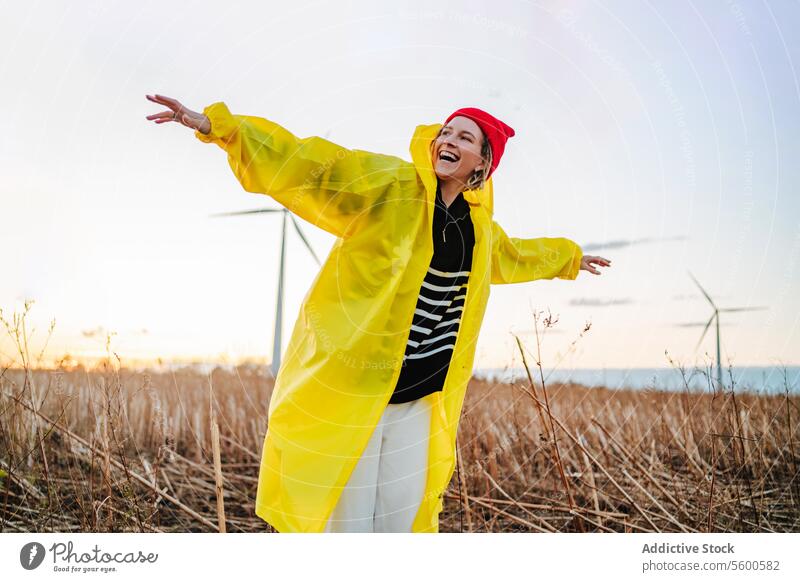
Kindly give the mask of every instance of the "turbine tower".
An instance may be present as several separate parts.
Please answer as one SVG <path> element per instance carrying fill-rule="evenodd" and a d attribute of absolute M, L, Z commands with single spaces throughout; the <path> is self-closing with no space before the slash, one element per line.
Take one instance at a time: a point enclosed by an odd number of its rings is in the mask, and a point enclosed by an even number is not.
<path fill-rule="evenodd" d="M 282 321 L 284 286 L 286 232 L 287 216 L 290 218 L 298 235 L 317 263 L 321 266 L 320 261 L 291 212 L 284 208 L 273 209 L 265 208 L 259 209 L 220 213 L 209 215 L 213 217 L 234 216 L 278 212 L 282 213 L 282 223 L 280 253 L 275 322 L 273 338 L 273 352 L 270 370 L 273 378 L 277 377 L 281 361 L 281 343 Z"/>
<path fill-rule="evenodd" d="M 691 273 L 687 271 L 697 286 L 713 308 L 713 312 L 709 320 L 705 323 L 705 327 L 695 348 L 696 351 L 699 347 L 706 333 L 712 322 L 716 322 L 716 353 L 717 375 L 717 383 L 720 388 L 723 386 L 722 381 L 721 356 L 720 326 L 719 313 L 724 312 L 732 312 L 751 311 L 767 309 L 769 308 L 764 306 L 748 307 L 718 308 L 709 295 Z M 702 321 L 701 323 L 692 323 L 680 324 L 687 327 L 703 325 Z"/>

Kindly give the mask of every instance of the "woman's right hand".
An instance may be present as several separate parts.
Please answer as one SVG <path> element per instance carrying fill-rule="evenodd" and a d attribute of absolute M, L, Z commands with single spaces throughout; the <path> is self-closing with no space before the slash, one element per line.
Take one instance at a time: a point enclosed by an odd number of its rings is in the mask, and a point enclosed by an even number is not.
<path fill-rule="evenodd" d="M 165 106 L 169 108 L 169 110 L 147 116 L 147 120 L 152 120 L 157 124 L 174 121 L 207 135 L 211 129 L 211 124 L 209 119 L 206 115 L 188 109 L 175 99 L 156 94 L 154 95 L 146 95 L 147 99 Z"/>

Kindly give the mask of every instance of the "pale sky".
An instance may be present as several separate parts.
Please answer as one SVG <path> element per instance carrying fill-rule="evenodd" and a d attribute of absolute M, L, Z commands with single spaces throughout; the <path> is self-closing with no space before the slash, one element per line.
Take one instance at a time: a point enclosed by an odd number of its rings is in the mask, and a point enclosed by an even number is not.
<path fill-rule="evenodd" d="M 479 342 L 475 367 L 502 367 L 520 362 L 511 333 L 533 330 L 532 307 L 551 310 L 560 320 L 544 346 L 544 365 L 566 368 L 667 366 L 665 352 L 690 366 L 715 349 L 711 332 L 695 352 L 701 329 L 675 324 L 708 320 L 712 312 L 687 274 L 690 269 L 721 307 L 767 306 L 769 310 L 722 314 L 723 361 L 741 365 L 800 364 L 800 213 L 798 147 L 800 131 L 799 41 L 800 7 L 797 2 L 436 2 L 361 2 L 232 3 L 122 2 L 5 2 L 0 27 L 0 99 L 4 129 L 0 137 L 0 244 L 5 251 L 0 286 L 0 308 L 8 319 L 26 297 L 35 300 L 29 319 L 36 329 L 32 352 L 53 317 L 57 324 L 46 353 L 87 357 L 105 352 L 104 330 L 116 332 L 111 345 L 123 360 L 193 358 L 204 360 L 270 359 L 276 297 L 280 219 L 276 214 L 211 220 L 209 213 L 278 206 L 269 196 L 245 192 L 229 168 L 223 151 L 176 124 L 155 125 L 144 117 L 162 109 L 144 98 L 153 92 L 175 97 L 194 111 L 223 100 L 234 113 L 271 118 L 299 136 L 320 135 L 344 146 L 405 157 L 416 125 L 440 122 L 458 106 L 483 107 L 516 129 L 495 176 L 495 218 L 511 237 L 564 236 L 614 263 L 599 276 L 583 271 L 575 281 L 554 280 L 493 287 Z M 293 231 L 289 231 L 284 346 L 317 268 Z M 300 221 L 318 256 L 325 257 L 335 238 L 304 221 Z M 0 340 L 0 365 L 9 362 L 14 350 L 5 335 Z M 587 320 L 593 328 L 570 348 Z M 535 351 L 532 333 L 523 339 Z"/>

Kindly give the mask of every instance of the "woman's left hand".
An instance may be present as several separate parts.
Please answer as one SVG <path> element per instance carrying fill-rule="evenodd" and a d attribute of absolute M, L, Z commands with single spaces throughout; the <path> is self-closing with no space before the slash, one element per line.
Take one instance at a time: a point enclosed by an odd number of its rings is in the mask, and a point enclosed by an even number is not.
<path fill-rule="evenodd" d="M 582 258 L 581 263 L 580 270 L 586 270 L 594 274 L 598 275 L 602 274 L 592 266 L 593 264 L 599 266 L 610 267 L 610 260 L 598 256 L 584 255 Z"/>

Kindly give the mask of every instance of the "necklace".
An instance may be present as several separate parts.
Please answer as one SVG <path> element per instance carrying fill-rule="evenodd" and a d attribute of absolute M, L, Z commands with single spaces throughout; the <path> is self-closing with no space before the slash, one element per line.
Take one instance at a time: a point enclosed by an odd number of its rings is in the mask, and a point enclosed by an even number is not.
<path fill-rule="evenodd" d="M 437 189 L 437 201 L 441 201 L 442 207 L 445 211 L 446 221 L 442 231 L 443 242 L 446 242 L 446 228 L 451 222 L 455 224 L 455 223 L 468 217 L 466 215 L 455 219 L 451 221 L 450 218 L 450 214 L 447 207 L 444 203 L 443 199 L 441 196 L 441 192 Z M 458 196 L 451 204 L 451 206 L 455 203 Z"/>
<path fill-rule="evenodd" d="M 448 220 L 442 230 L 443 242 L 446 242 L 446 238 L 445 235 L 446 227 L 452 222 Z M 465 215 L 452 221 L 454 224 L 461 220 L 465 219 L 467 216 Z"/>

